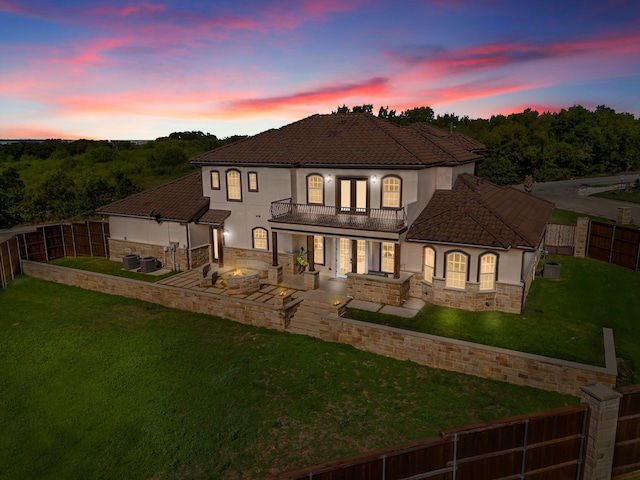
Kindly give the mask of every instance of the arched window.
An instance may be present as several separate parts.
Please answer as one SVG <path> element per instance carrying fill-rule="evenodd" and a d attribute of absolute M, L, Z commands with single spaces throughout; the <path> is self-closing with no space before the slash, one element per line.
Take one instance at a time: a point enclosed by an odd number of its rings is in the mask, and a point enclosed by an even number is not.
<path fill-rule="evenodd" d="M 268 250 L 269 246 L 268 245 L 268 234 L 267 230 L 261 227 L 257 227 L 252 230 L 253 244 L 253 249 Z"/>
<path fill-rule="evenodd" d="M 381 204 L 382 208 L 400 208 L 401 204 L 401 190 L 402 182 L 400 178 L 395 176 L 385 176 L 382 181 L 382 197 Z"/>
<path fill-rule="evenodd" d="M 324 204 L 324 179 L 321 175 L 317 174 L 312 174 L 307 177 L 307 203 L 312 204 Z"/>
<path fill-rule="evenodd" d="M 459 289 L 465 289 L 467 277 L 468 259 L 467 255 L 461 252 L 452 252 L 447 254 L 446 283 L 447 287 Z"/>
<path fill-rule="evenodd" d="M 227 200 L 232 201 L 242 201 L 242 197 L 241 176 L 238 170 L 233 169 L 231 170 L 227 170 L 226 174 L 227 186 Z"/>
<path fill-rule="evenodd" d="M 480 256 L 479 275 L 479 284 L 480 282 L 479 290 L 493 290 L 495 287 L 495 282 L 497 267 L 497 255 L 491 253 L 487 253 Z"/>
<path fill-rule="evenodd" d="M 424 247 L 424 280 L 427 282 L 432 283 L 435 269 L 435 250 L 431 247 Z"/>

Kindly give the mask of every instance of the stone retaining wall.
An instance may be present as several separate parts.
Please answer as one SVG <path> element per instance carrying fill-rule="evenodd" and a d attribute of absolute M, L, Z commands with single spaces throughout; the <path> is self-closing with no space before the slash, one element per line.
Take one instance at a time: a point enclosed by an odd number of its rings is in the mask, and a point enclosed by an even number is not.
<path fill-rule="evenodd" d="M 494 290 L 486 292 L 479 292 L 479 283 L 467 282 L 465 290 L 459 290 L 446 287 L 444 278 L 433 278 L 432 284 L 422 282 L 423 288 L 422 299 L 429 303 L 445 307 L 476 311 L 491 311 L 495 310 L 510 313 L 521 313 L 523 289 L 523 285 L 513 285 L 496 282 Z"/>
<path fill-rule="evenodd" d="M 132 298 L 165 306 L 171 308 L 223 317 L 240 323 L 285 331 L 301 300 L 293 300 L 285 305 L 279 306 L 260 303 L 208 293 L 187 290 L 174 287 L 96 273 L 58 266 L 22 260 L 22 269 L 24 274 L 41 279 L 109 294 Z"/>
<path fill-rule="evenodd" d="M 399 279 L 365 274 L 347 273 L 347 295 L 354 299 L 386 304 L 388 305 L 401 306 L 409 296 L 411 287 L 411 278 L 413 274 L 401 271 Z"/>
<path fill-rule="evenodd" d="M 606 363 L 606 368 L 587 365 L 451 339 L 333 316 L 325 316 L 318 320 L 316 331 L 309 335 L 323 340 L 348 344 L 361 350 L 402 360 L 409 360 L 432 367 L 545 390 L 580 396 L 582 386 L 586 384 L 599 383 L 611 387 L 615 387 L 617 371 L 612 329 L 603 329 Z"/>

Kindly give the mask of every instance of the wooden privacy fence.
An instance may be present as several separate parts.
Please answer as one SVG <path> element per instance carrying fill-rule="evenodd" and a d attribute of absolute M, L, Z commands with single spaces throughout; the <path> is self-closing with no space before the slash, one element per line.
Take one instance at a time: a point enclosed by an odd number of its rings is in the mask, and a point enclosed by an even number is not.
<path fill-rule="evenodd" d="M 381 450 L 328 463 L 285 473 L 267 478 L 273 480 L 335 480 L 339 479 L 370 480 L 428 479 L 433 480 L 486 480 L 499 478 L 518 479 L 522 478 L 556 480 L 573 479 L 580 480 L 583 475 L 583 467 L 589 423 L 589 409 L 585 403 L 536 414 L 509 418 L 468 427 L 445 430 L 440 436 L 394 448 Z"/>
<path fill-rule="evenodd" d="M 548 224 L 545 233 L 544 247 L 549 253 L 554 254 L 566 255 L 573 256 L 575 243 L 576 227 L 570 225 Z"/>
<path fill-rule="evenodd" d="M 109 235 L 109 224 L 101 221 L 85 221 L 39 227 L 34 232 L 21 233 L 0 244 L 0 285 L 3 289 L 18 274 L 20 267 L 20 259 L 44 262 L 66 257 L 109 257 L 108 241 Z"/>
<path fill-rule="evenodd" d="M 625 267 L 636 271 L 640 271 L 640 230 L 592 221 L 590 221 L 586 252 L 588 257 Z"/>
<path fill-rule="evenodd" d="M 618 417 L 613 458 L 612 478 L 629 478 L 627 474 L 640 472 L 640 385 L 617 389 L 622 395 L 619 405 Z"/>

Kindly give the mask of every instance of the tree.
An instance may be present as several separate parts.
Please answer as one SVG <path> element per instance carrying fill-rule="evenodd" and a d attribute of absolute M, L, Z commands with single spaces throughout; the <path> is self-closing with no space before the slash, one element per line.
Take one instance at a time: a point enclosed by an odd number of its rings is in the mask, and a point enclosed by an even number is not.
<path fill-rule="evenodd" d="M 20 210 L 22 200 L 24 196 L 25 187 L 24 183 L 20 178 L 18 171 L 15 167 L 11 167 L 0 173 L 0 228 L 9 228 L 17 224 L 21 223 L 22 219 Z"/>
<path fill-rule="evenodd" d="M 154 153 L 150 156 L 149 163 L 151 168 L 154 173 L 161 175 L 175 171 L 180 165 L 186 164 L 188 157 L 182 148 L 171 144 L 163 146 L 157 146 Z"/>

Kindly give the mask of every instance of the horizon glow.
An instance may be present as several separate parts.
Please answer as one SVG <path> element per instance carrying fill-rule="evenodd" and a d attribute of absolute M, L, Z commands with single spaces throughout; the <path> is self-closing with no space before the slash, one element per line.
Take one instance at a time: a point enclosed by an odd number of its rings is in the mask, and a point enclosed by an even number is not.
<path fill-rule="evenodd" d="M 318 113 L 329 113 L 341 105 L 374 104 L 374 115 L 381 105 L 397 111 L 428 105 L 438 114 L 448 113 L 475 118 L 522 112 L 525 108 L 554 113 L 578 104 L 592 110 L 599 104 L 640 117 L 640 3 L 634 0 L 509 2 L 505 0 L 470 1 L 408 0 L 399 4 L 386 0 L 215 1 L 199 2 L 192 0 L 107 1 L 0 0 L 0 139 L 153 139 L 180 131 L 200 131 L 218 136 L 251 135 Z"/>

